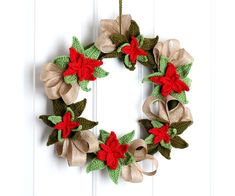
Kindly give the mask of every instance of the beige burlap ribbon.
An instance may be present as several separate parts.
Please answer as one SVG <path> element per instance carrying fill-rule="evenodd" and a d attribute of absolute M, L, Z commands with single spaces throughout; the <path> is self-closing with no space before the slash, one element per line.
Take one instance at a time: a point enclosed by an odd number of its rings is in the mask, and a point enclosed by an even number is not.
<path fill-rule="evenodd" d="M 47 63 L 49 64 L 44 65 L 41 72 L 40 76 L 40 80 L 44 82 L 44 84 L 45 92 L 49 99 L 53 99 L 51 100 L 57 99 L 61 97 L 67 105 L 69 105 L 75 102 L 77 98 L 79 89 L 79 86 L 77 82 L 76 83 L 72 85 L 68 84 L 65 83 L 63 77 L 63 70 L 59 69 L 60 68 L 56 65 L 52 63 Z"/>
<path fill-rule="evenodd" d="M 162 56 L 162 55 L 169 58 L 169 62 L 173 63 L 176 67 L 180 66 L 181 65 L 185 65 L 193 62 L 193 58 L 185 49 L 181 48 L 180 43 L 178 40 L 174 39 L 170 39 L 163 42 L 158 42 L 155 47 L 154 46 L 153 52 L 155 59 L 156 63 L 159 64 L 160 56 Z"/>
<path fill-rule="evenodd" d="M 97 139 L 95 135 L 90 131 L 86 130 L 87 131 L 81 131 L 80 135 L 78 139 L 79 140 L 67 139 L 66 139 L 62 142 L 58 142 L 56 145 L 56 149 L 58 156 L 63 158 L 67 159 L 69 167 L 70 166 L 74 166 L 83 165 L 86 163 L 87 157 L 87 153 L 90 153 L 95 152 L 98 150 L 98 146 L 99 144 Z"/>
<path fill-rule="evenodd" d="M 169 110 L 168 106 L 168 102 L 174 100 L 178 101 L 173 97 L 168 95 L 165 101 L 160 100 L 157 98 L 153 96 L 149 96 L 145 101 L 143 105 L 143 111 L 147 117 L 151 120 L 156 120 L 154 119 L 159 118 L 163 120 L 164 121 L 171 123 L 182 122 L 182 121 L 186 122 L 191 122 L 193 121 L 191 113 L 189 109 L 189 108 L 186 107 L 181 103 L 179 101 L 175 108 Z M 157 114 L 152 111 L 151 108 L 152 105 L 158 109 L 158 110 Z"/>
<path fill-rule="evenodd" d="M 143 181 L 143 174 L 148 176 L 152 176 L 156 174 L 158 166 L 158 162 L 156 158 L 154 156 L 147 154 L 147 145 L 144 140 L 140 139 L 136 139 L 138 140 L 134 140 L 130 145 L 128 150 L 134 157 L 136 161 L 136 162 L 129 165 L 123 167 L 122 170 L 122 176 L 124 180 L 135 183 L 138 183 Z M 138 162 L 143 161 L 145 160 L 148 160 L 152 162 L 152 163 L 155 168 L 154 170 L 149 172 L 144 170 L 140 165 Z"/>
<path fill-rule="evenodd" d="M 100 34 L 98 38 L 97 38 L 95 42 L 95 46 L 101 51 L 104 53 L 109 53 L 115 50 L 116 48 L 115 43 L 114 45 L 110 37 L 112 34 L 118 34 L 120 33 L 119 16 L 116 20 L 106 19 L 101 20 L 100 23 Z M 122 15 L 121 18 L 122 23 L 121 24 L 121 34 L 124 35 L 128 32 L 131 22 L 131 16 L 129 15 Z"/>

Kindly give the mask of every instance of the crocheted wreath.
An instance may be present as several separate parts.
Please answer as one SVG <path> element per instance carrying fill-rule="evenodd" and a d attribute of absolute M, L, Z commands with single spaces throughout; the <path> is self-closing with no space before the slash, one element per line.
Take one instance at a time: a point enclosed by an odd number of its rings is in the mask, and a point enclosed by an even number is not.
<path fill-rule="evenodd" d="M 53 129 L 48 139 L 47 145 L 55 144 L 57 154 L 61 157 L 65 158 L 70 166 L 87 165 L 86 170 L 89 172 L 106 168 L 113 182 L 117 183 L 120 176 L 125 180 L 131 182 L 141 182 L 143 179 L 143 174 L 150 176 L 156 174 L 158 163 L 156 158 L 152 155 L 158 152 L 169 160 L 172 147 L 177 148 L 185 148 L 189 145 L 180 136 L 192 123 L 192 118 L 190 110 L 185 105 L 187 101 L 185 92 L 190 90 L 191 80 L 187 77 L 192 65 L 193 59 L 185 50 L 181 48 L 178 40 L 173 39 L 162 42 L 158 42 L 158 35 L 154 38 L 146 38 L 142 35 L 136 22 L 132 20 L 130 15 L 123 15 L 115 20 L 101 20 L 100 34 L 95 43 L 85 47 L 83 47 L 77 38 L 73 37 L 72 45 L 68 51 L 68 55 L 59 56 L 54 59 L 52 63 L 44 64 L 40 77 L 44 83 L 46 96 L 52 100 L 54 114 L 48 115 L 41 115 L 40 118 L 44 123 Z M 114 131 L 108 132 L 101 129 L 99 138 L 90 130 L 98 124 L 81 116 L 86 104 L 86 99 L 75 103 L 80 88 L 84 91 L 90 91 L 89 82 L 107 76 L 108 72 L 101 67 L 105 58 L 118 58 L 122 60 L 126 68 L 132 71 L 134 70 L 137 62 L 149 68 L 153 72 L 149 75 L 143 78 L 143 82 L 148 82 L 154 85 L 155 87 L 152 93 L 146 100 L 143 106 L 143 110 L 148 118 L 139 120 L 140 123 L 146 131 L 147 137 L 143 139 L 139 139 L 132 141 L 134 136 L 134 130 L 118 138 Z M 139 163 L 144 160 L 150 160 L 156 168 L 150 172 L 145 172 Z M 88 164 L 87 162 L 87 153 L 94 157 Z M 153 113 L 152 106 L 157 108 L 157 113 Z"/>

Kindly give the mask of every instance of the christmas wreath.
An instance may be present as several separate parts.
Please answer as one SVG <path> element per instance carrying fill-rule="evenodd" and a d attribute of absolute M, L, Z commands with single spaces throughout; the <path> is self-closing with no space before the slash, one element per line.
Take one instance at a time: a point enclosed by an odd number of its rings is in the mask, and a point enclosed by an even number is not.
<path fill-rule="evenodd" d="M 190 111 L 185 105 L 187 103 L 186 92 L 190 90 L 191 79 L 187 78 L 192 65 L 193 59 L 185 49 L 181 48 L 178 40 L 172 39 L 163 42 L 159 42 L 158 37 L 152 38 L 146 38 L 142 35 L 136 22 L 132 19 L 130 15 L 122 15 L 115 20 L 101 20 L 100 25 L 100 34 L 94 43 L 84 47 L 75 36 L 73 37 L 72 44 L 66 55 L 56 57 L 52 62 L 44 65 L 40 76 L 41 80 L 44 84 L 46 96 L 53 102 L 53 114 L 47 115 L 41 115 L 40 118 L 45 124 L 53 129 L 48 139 L 47 145 L 55 144 L 57 154 L 67 160 L 70 166 L 86 165 L 87 172 L 104 169 L 106 168 L 113 182 L 117 183 L 120 176 L 125 180 L 131 182 L 141 182 L 144 174 L 151 176 L 156 173 L 158 164 L 157 159 L 152 155 L 158 152 L 169 160 L 172 148 L 186 148 L 188 145 L 186 141 L 181 138 L 181 134 L 192 124 L 192 117 Z M 118 138 L 115 132 L 111 131 L 100 130 L 99 138 L 90 130 L 98 124 L 81 116 L 86 104 L 86 99 L 75 103 L 80 88 L 84 91 L 90 91 L 89 83 L 97 79 L 108 76 L 108 72 L 103 69 L 102 65 L 106 58 L 119 58 L 128 70 L 134 71 L 137 62 L 150 69 L 152 73 L 143 78 L 143 82 L 152 83 L 155 87 L 151 94 L 146 100 L 143 106 L 143 111 L 148 118 L 138 120 L 146 131 L 148 137 L 132 141 L 135 133 L 136 132 L 132 131 Z M 156 168 L 150 172 L 144 171 L 139 162 L 145 160 L 150 160 Z M 158 113 L 152 112 L 152 106 L 158 108 Z M 88 153 L 93 157 L 91 161 L 87 161 Z"/>

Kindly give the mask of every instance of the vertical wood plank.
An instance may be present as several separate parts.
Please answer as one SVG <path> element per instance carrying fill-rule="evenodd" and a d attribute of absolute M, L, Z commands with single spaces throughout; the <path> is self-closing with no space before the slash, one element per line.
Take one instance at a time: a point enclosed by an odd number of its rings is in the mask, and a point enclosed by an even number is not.
<path fill-rule="evenodd" d="M 38 115 L 52 112 L 52 104 L 48 100 L 44 94 L 43 85 L 39 80 L 40 71 L 43 64 L 52 61 L 54 57 L 65 54 L 68 54 L 68 50 L 72 42 L 72 36 L 77 36 L 81 41 L 85 45 L 92 42 L 91 31 L 92 33 L 93 13 L 92 3 L 79 0 L 59 1 L 42 1 L 37 1 L 36 8 L 36 85 L 36 115 Z M 35 195 L 79 195 L 90 196 L 92 192 L 92 175 L 85 172 L 85 168 L 75 167 L 68 167 L 67 162 L 63 159 L 58 158 L 55 154 L 53 147 L 46 147 L 46 140 L 50 131 L 42 122 L 37 122 L 35 131 L 37 140 L 36 139 L 35 162 Z M 87 97 L 88 103 L 85 111 L 82 116 L 92 120 L 92 93 L 85 93 L 80 91 L 77 101 Z"/>
<path fill-rule="evenodd" d="M 189 148 L 182 150 L 172 149 L 172 160 L 168 161 L 161 157 L 159 157 L 160 164 L 158 176 L 156 180 L 157 187 L 155 191 L 157 195 L 180 195 L 184 196 L 189 195 L 210 195 L 210 144 L 211 140 L 210 136 L 211 128 L 211 85 L 212 75 L 211 70 L 213 66 L 210 53 L 211 48 L 210 41 L 210 24 L 211 20 L 210 9 L 210 1 L 193 1 L 181 0 L 177 1 L 171 0 L 158 0 L 156 3 L 156 30 L 162 40 L 173 38 L 179 39 L 183 48 L 185 48 L 195 59 L 190 75 L 193 80 L 191 91 L 187 94 L 189 102 L 188 106 L 190 107 L 194 118 L 194 124 L 182 136 L 190 144 Z"/>

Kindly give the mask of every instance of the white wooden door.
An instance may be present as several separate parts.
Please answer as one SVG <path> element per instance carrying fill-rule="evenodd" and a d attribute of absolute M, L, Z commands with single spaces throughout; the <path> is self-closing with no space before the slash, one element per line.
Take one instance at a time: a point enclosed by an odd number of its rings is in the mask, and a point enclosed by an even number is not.
<path fill-rule="evenodd" d="M 85 46 L 94 41 L 98 34 L 99 19 L 116 18 L 118 14 L 118 0 L 9 0 L 0 2 L 0 20 L 1 28 L 0 39 L 1 61 L 1 111 L 0 115 L 1 129 L 1 135 L 0 150 L 1 154 L 0 175 L 0 195 L 19 196 L 53 196 L 73 195 L 84 196 L 132 195 L 139 196 L 143 195 L 164 196 L 177 195 L 184 196 L 213 196 L 234 195 L 235 160 L 233 150 L 234 137 L 233 114 L 235 107 L 232 103 L 234 94 L 234 76 L 233 47 L 235 43 L 234 36 L 235 31 L 231 19 L 235 17 L 233 1 L 209 0 L 124 0 L 123 7 L 124 14 L 131 14 L 133 19 L 138 23 L 143 34 L 150 37 L 157 35 L 163 40 L 171 38 L 178 38 L 184 47 L 192 54 L 195 60 L 190 76 L 193 80 L 192 90 L 188 95 L 189 103 L 194 119 L 194 125 L 183 135 L 190 145 L 186 150 L 173 150 L 172 160 L 168 161 L 160 156 L 156 155 L 160 165 L 157 174 L 153 177 L 145 177 L 143 183 L 133 184 L 121 181 L 118 185 L 114 185 L 104 172 L 96 172 L 88 175 L 83 168 L 75 167 L 68 167 L 66 161 L 56 157 L 53 147 L 46 147 L 46 140 L 50 131 L 43 123 L 38 120 L 38 115 L 50 113 L 52 109 L 51 103 L 44 94 L 43 85 L 39 80 L 39 75 L 42 65 L 52 60 L 55 56 L 66 54 L 73 35 L 78 37 Z M 99 126 L 93 130 L 97 135 L 100 128 L 120 134 L 136 129 L 136 138 L 140 137 L 141 133 L 137 120 L 144 116 L 141 110 L 143 102 L 151 87 L 142 84 L 141 80 L 148 71 L 139 64 L 134 72 L 127 71 L 116 59 L 104 60 L 104 67 L 110 74 L 107 78 L 98 80 L 92 87 L 92 91 L 88 93 L 80 92 L 78 99 L 88 98 L 88 103 L 84 114 L 87 118 L 99 121 Z"/>

